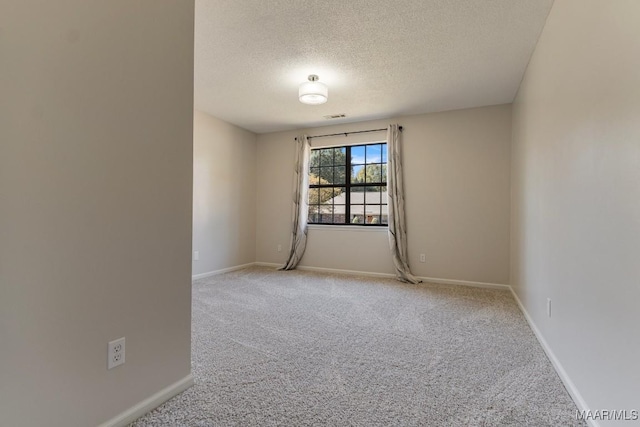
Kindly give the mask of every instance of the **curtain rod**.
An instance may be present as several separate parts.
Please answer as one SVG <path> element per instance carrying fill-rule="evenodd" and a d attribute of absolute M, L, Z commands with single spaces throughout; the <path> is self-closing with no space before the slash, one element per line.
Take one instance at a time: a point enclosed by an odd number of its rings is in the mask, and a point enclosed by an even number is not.
<path fill-rule="evenodd" d="M 344 132 L 337 133 L 312 136 L 308 136 L 307 138 L 309 139 L 314 138 L 318 138 L 344 135 L 345 137 L 350 134 L 368 133 L 371 132 L 385 131 L 388 129 L 386 128 L 382 128 L 380 129 L 375 129 L 358 131 Z M 399 125 L 399 131 L 403 132 L 403 127 Z M 297 136 L 293 139 L 297 140 Z"/>

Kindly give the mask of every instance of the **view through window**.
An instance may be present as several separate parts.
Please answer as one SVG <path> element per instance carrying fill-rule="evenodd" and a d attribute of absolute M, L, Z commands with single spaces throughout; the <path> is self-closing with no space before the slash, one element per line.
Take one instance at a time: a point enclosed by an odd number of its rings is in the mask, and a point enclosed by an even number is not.
<path fill-rule="evenodd" d="M 384 226 L 388 225 L 387 190 L 387 143 L 374 143 L 370 144 L 311 149 L 309 176 L 309 208 L 308 223 L 313 224 Z"/>

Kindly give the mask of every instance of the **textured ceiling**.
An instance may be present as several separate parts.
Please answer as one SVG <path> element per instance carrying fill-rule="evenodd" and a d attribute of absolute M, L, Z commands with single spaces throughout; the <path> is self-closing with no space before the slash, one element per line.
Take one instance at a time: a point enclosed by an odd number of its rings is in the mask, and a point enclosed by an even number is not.
<path fill-rule="evenodd" d="M 508 103 L 512 101 L 552 4 L 553 0 L 336 0 L 318 1 L 296 0 L 196 0 L 195 39 L 195 108 L 257 133 L 335 124 L 405 115 Z M 297 98 L 298 85 L 310 74 L 317 74 L 329 87 L 329 102 L 319 106 L 302 105 Z M 346 119 L 325 120 L 324 115 L 346 113 Z"/>

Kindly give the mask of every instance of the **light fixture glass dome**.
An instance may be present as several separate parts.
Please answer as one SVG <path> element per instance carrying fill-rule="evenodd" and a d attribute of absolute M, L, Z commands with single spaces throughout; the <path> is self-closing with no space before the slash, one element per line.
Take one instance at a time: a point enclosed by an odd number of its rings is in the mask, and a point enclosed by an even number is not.
<path fill-rule="evenodd" d="M 306 104 L 315 105 L 322 104 L 328 101 L 328 87 L 323 83 L 318 80 L 318 75 L 310 75 L 307 82 L 302 83 L 299 87 L 299 101 Z"/>

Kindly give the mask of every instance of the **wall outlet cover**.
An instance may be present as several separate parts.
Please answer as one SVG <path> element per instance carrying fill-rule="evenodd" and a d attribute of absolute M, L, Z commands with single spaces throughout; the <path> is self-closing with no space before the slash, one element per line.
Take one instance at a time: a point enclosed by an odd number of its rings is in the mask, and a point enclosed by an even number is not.
<path fill-rule="evenodd" d="M 124 337 L 108 342 L 108 363 L 107 368 L 111 369 L 125 363 L 125 337 Z"/>

